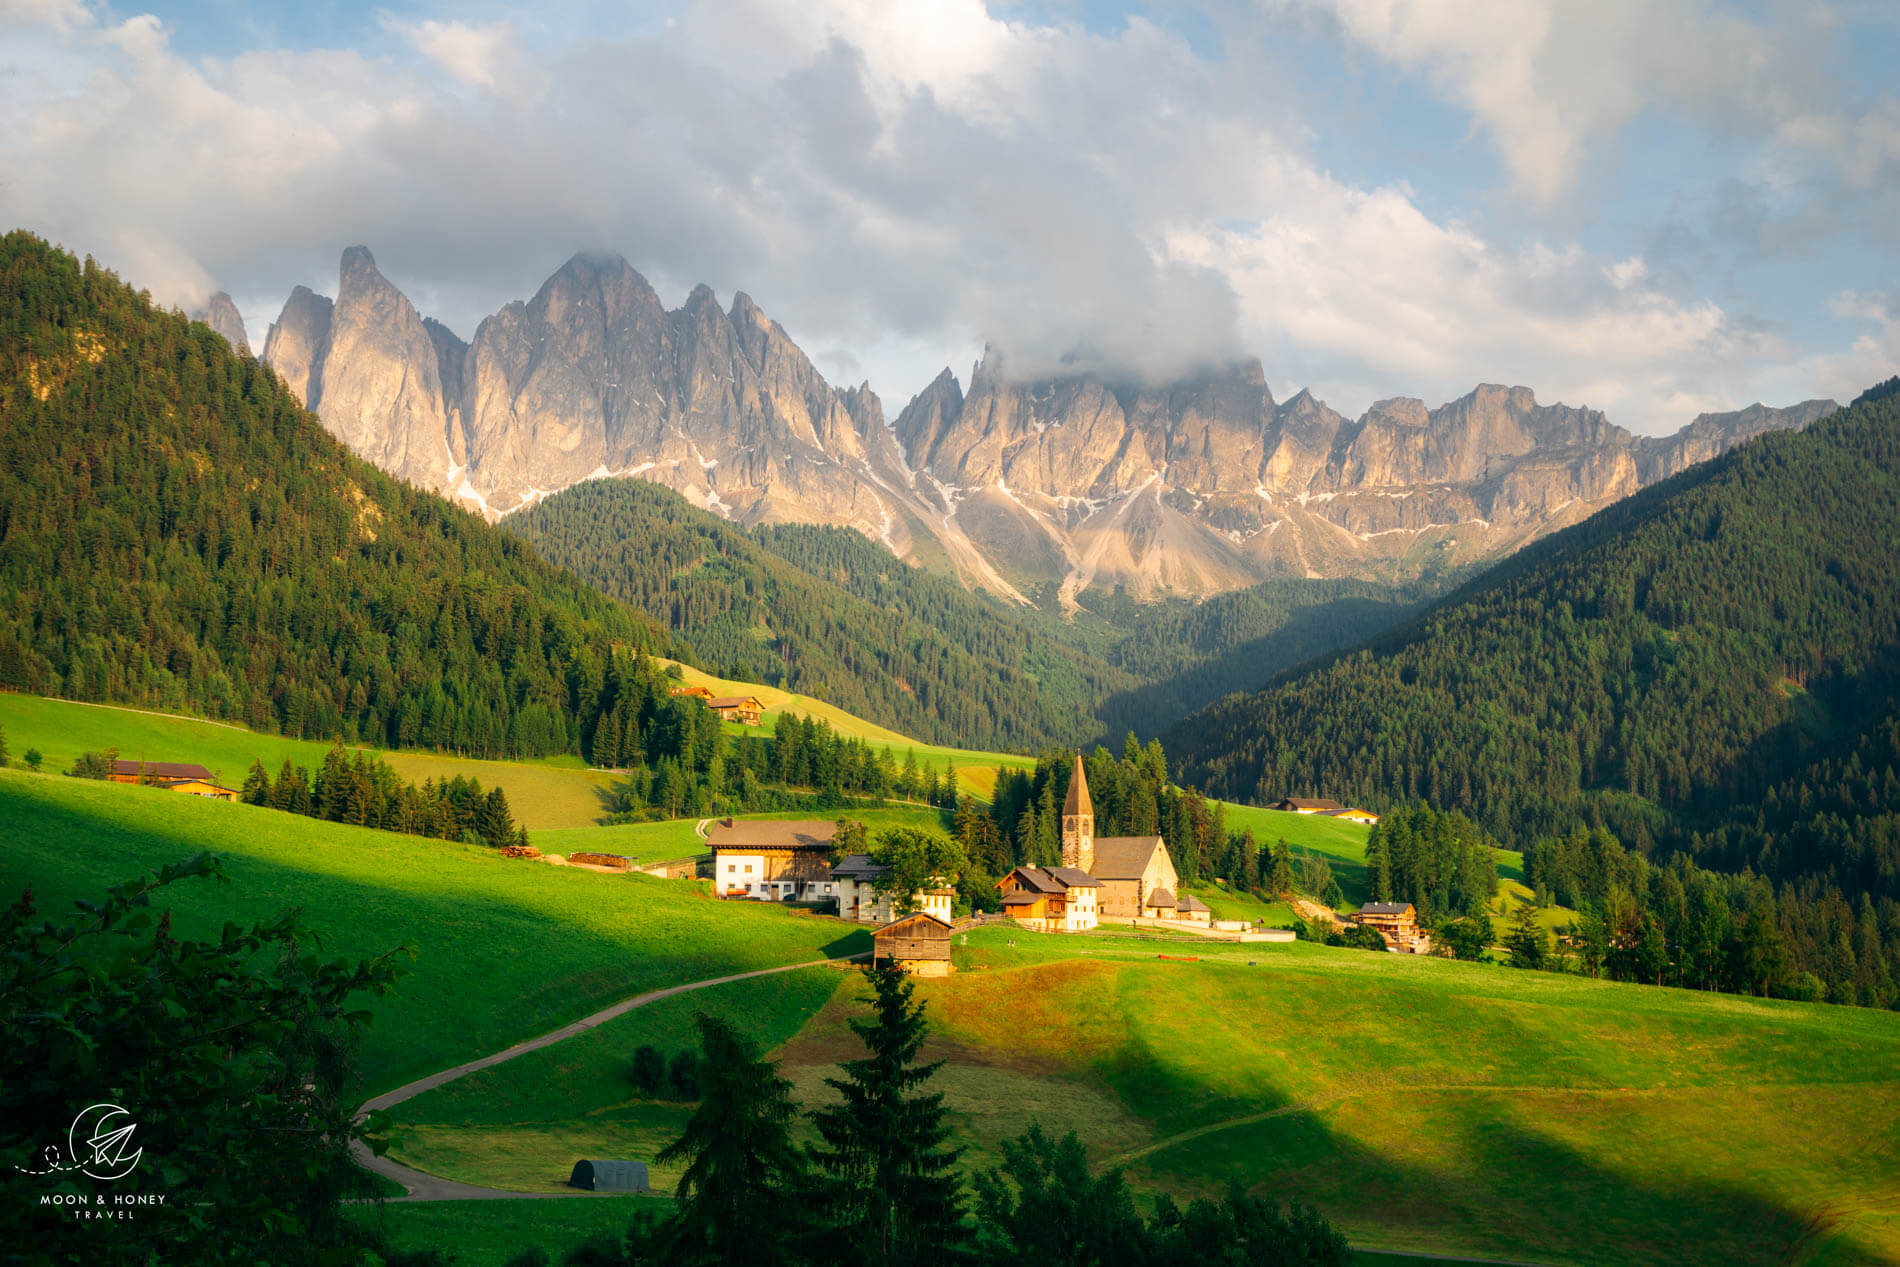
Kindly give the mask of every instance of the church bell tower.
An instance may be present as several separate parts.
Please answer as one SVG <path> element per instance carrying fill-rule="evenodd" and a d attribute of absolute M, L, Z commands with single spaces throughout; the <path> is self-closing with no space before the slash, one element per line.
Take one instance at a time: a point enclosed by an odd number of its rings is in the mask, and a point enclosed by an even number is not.
<path fill-rule="evenodd" d="M 1094 817 L 1081 756 L 1078 752 L 1062 812 L 1061 825 L 1062 865 L 1092 873 L 1094 861 Z"/>

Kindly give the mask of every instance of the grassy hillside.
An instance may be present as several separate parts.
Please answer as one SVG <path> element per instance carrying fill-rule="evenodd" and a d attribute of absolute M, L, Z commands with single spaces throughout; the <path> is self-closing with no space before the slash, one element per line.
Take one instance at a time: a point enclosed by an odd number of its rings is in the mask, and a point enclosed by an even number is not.
<path fill-rule="evenodd" d="M 1495 968 L 1298 945 L 1221 947 L 1202 942 L 1197 963 L 1157 961 L 1153 945 L 981 931 L 959 950 L 960 975 L 921 986 L 938 1025 L 935 1053 L 952 1061 L 944 1079 L 964 1138 L 983 1155 L 1032 1116 L 1091 1139 L 1098 1160 L 1126 1164 L 1138 1185 L 1183 1194 L 1208 1191 L 1229 1180 L 1315 1203 L 1359 1244 L 1568 1263 L 1784 1262 L 1831 1242 L 1840 1262 L 1900 1255 L 1891 1201 L 1900 1187 L 1900 1016 L 1623 986 Z M 782 1052 L 787 1068 L 812 1097 L 825 1063 L 846 1048 L 842 997 Z"/>
<path fill-rule="evenodd" d="M 99 705 L 0 692 L 0 720 L 16 762 L 29 747 L 39 749 L 47 772 L 67 770 L 80 753 L 116 747 L 125 759 L 202 763 L 229 786 L 238 786 L 253 761 L 261 759 L 273 777 L 284 759 L 316 771 L 330 745 L 249 730 L 239 725 L 112 705 Z M 403 778 L 415 783 L 465 776 L 505 790 L 517 821 L 536 832 L 549 827 L 578 827 L 595 823 L 603 813 L 604 796 L 615 776 L 583 767 L 577 757 L 556 757 L 533 761 L 494 761 L 415 751 L 385 751 L 380 754 Z"/>
<path fill-rule="evenodd" d="M 937 1027 L 926 1057 L 949 1061 L 939 1080 L 969 1167 L 995 1163 L 998 1143 L 1037 1120 L 1053 1131 L 1078 1130 L 1098 1164 L 1123 1164 L 1140 1190 L 1194 1196 L 1236 1179 L 1253 1189 L 1314 1202 L 1361 1245 L 1565 1263 L 1789 1262 L 1873 1262 L 1900 1252 L 1891 1194 L 1900 1190 L 1900 1092 L 1890 1073 L 1900 1055 L 1900 1016 L 1625 986 L 1504 969 L 1298 945 L 1231 945 L 1122 936 L 1058 937 L 987 928 L 957 947 L 958 976 L 918 985 Z M 404 1160 L 438 1174 L 546 1191 L 564 1164 L 589 1151 L 649 1157 L 683 1116 L 678 1105 L 638 1098 L 623 1079 L 632 1048 L 647 1041 L 675 1051 L 692 1007 L 681 1002 L 628 1015 L 576 1040 L 419 1097 L 399 1108 Z M 821 1080 L 856 1046 L 846 1027 L 864 990 L 837 972 L 816 968 L 787 979 L 722 987 L 699 1000 L 770 1043 L 808 1105 L 829 1097 Z"/>
<path fill-rule="evenodd" d="M 0 770 L 0 890 L 9 900 L 29 884 L 47 910 L 203 849 L 229 855 L 230 886 L 184 885 L 165 897 L 180 926 L 209 932 L 226 919 L 247 921 L 299 906 L 337 954 L 369 955 L 410 941 L 420 953 L 397 998 L 382 1003 L 361 1052 L 361 1078 L 369 1094 L 547 1031 L 614 1001 L 659 986 L 864 949 L 868 939 L 843 926 L 767 906 L 717 902 L 689 882 L 612 875 L 502 859 L 487 849 L 346 827 L 264 809 L 201 800 L 164 791 Z"/>
<path fill-rule="evenodd" d="M 200 763 L 235 787 L 254 760 L 262 760 L 273 776 L 284 758 L 314 770 L 320 765 L 328 744 L 251 731 L 239 725 L 122 706 L 93 704 L 0 691 L 0 723 L 16 761 L 30 747 L 42 752 L 45 771 L 67 770 L 80 753 L 116 747 L 124 758 Z M 531 761 L 484 760 L 410 750 L 384 750 L 381 757 L 412 783 L 464 775 L 506 790 L 517 821 L 532 831 L 536 845 L 551 851 L 602 846 L 580 843 L 585 838 L 543 833 L 596 828 L 617 775 L 583 766 L 576 756 L 560 756 Z M 980 797 L 989 795 L 998 765 L 1026 769 L 1034 760 L 1016 755 L 918 745 L 815 701 L 773 692 L 771 709 L 822 718 L 843 733 L 864 737 L 871 746 L 888 748 L 899 762 L 912 750 L 920 761 L 954 768 L 961 788 Z M 599 830 L 607 835 L 590 839 L 685 839 L 693 824 L 662 824 Z M 720 688 L 767 693 L 769 689 L 719 681 Z M 687 681 L 706 681 L 705 676 L 688 668 Z"/>
<path fill-rule="evenodd" d="M 1036 1121 L 1084 1134 L 1098 1162 L 1125 1164 L 1140 1190 L 1195 1194 L 1235 1178 L 1273 1194 L 1311 1200 L 1362 1244 L 1556 1262 L 1786 1261 L 1814 1250 L 1842 1263 L 1900 1253 L 1890 1198 L 1900 1187 L 1900 1015 L 1655 989 L 1302 945 L 1238 945 L 1132 936 L 1050 937 L 986 928 L 957 946 L 958 976 L 921 985 L 937 1028 L 930 1055 L 950 1061 L 941 1080 L 971 1166 L 995 1161 L 997 1141 Z M 382 1004 L 361 1056 L 370 1092 L 516 1041 L 643 988 L 856 948 L 864 939 L 833 922 L 703 898 L 698 886 L 504 861 L 483 850 L 353 829 L 149 790 L 0 770 L 0 893 L 30 884 L 49 907 L 203 846 L 229 854 L 233 885 L 181 887 L 166 899 L 184 928 L 301 905 L 337 953 L 366 954 L 411 939 L 421 957 L 396 997 Z M 695 1009 L 718 1010 L 773 1047 L 808 1101 L 852 1043 L 844 1024 L 857 1008 L 851 974 L 820 967 L 652 1005 L 564 1043 L 410 1101 L 398 1110 L 404 1159 L 449 1176 L 544 1191 L 584 1154 L 650 1156 L 682 1119 L 678 1103 L 640 1099 L 623 1077 L 632 1049 L 645 1041 L 678 1052 Z M 594 1215 L 538 1212 L 520 1224 L 558 1246 Z M 514 1220 L 455 1233 L 497 1254 Z"/>

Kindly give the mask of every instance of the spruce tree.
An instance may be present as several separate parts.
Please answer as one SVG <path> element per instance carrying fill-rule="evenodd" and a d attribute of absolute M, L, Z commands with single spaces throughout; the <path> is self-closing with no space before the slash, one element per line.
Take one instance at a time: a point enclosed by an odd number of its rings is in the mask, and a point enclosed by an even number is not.
<path fill-rule="evenodd" d="M 811 1116 L 823 1142 L 809 1151 L 820 1176 L 817 1185 L 828 1230 L 827 1251 L 839 1261 L 876 1267 L 905 1262 L 940 1262 L 960 1256 L 968 1237 L 962 1221 L 964 1194 L 955 1169 L 961 1151 L 944 1145 L 949 1135 L 942 1095 L 918 1090 L 940 1068 L 941 1062 L 918 1065 L 917 1056 L 927 1032 L 923 1003 L 913 1001 L 914 986 L 902 972 L 888 966 L 871 971 L 873 1019 L 849 1023 L 867 1049 L 865 1058 L 840 1063 L 844 1077 L 826 1080 L 843 1100 Z"/>
<path fill-rule="evenodd" d="M 803 1208 L 795 1195 L 805 1182 L 803 1161 L 789 1134 L 798 1111 L 791 1099 L 791 1086 L 748 1040 L 722 1019 L 702 1014 L 697 1019 L 702 1051 L 698 1072 L 699 1103 L 678 1140 L 656 1155 L 660 1164 L 687 1163 L 677 1187 L 678 1204 L 671 1230 L 670 1262 L 684 1264 L 774 1264 L 788 1261 Z"/>

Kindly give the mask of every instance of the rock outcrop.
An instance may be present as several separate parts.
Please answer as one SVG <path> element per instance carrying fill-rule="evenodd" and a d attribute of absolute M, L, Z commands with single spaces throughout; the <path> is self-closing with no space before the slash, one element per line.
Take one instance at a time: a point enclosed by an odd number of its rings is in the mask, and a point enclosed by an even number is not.
<path fill-rule="evenodd" d="M 204 322 L 214 331 L 222 336 L 241 354 L 249 355 L 251 351 L 242 317 L 230 296 L 225 291 L 218 291 L 211 296 L 204 310 L 190 313 L 192 319 Z"/>
<path fill-rule="evenodd" d="M 584 479 L 632 475 L 667 483 L 701 506 L 744 522 L 814 522 L 853 526 L 907 558 L 945 560 L 968 582 L 1017 598 L 1053 589 L 1067 603 L 1088 587 L 1122 587 L 1136 597 L 1205 596 L 1278 575 L 1412 577 L 1492 558 L 1767 429 L 1804 426 L 1834 407 L 1831 401 L 1702 417 L 1671 437 L 1636 438 L 1592 409 L 1539 404 L 1529 388 L 1486 385 L 1434 410 L 1412 397 L 1381 401 L 1351 422 L 1304 391 L 1276 403 L 1259 362 L 1247 361 L 1162 386 L 1116 383 L 1094 375 L 1020 382 L 991 351 L 972 370 L 967 391 L 947 368 L 888 425 L 872 391 L 830 386 L 785 331 L 742 292 L 725 309 L 704 285 L 671 312 L 640 274 L 618 255 L 576 254 L 531 297 L 484 319 L 468 342 L 416 312 L 359 246 L 344 253 L 336 303 L 297 287 L 268 336 L 263 356 L 334 432 L 379 466 L 496 518 Z"/>

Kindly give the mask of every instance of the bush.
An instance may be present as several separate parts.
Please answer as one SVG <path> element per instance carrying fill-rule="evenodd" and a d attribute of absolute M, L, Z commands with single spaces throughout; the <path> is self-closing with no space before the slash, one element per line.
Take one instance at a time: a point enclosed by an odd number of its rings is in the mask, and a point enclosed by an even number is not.
<path fill-rule="evenodd" d="M 654 1096 L 659 1093 L 666 1078 L 667 1065 L 665 1056 L 653 1045 L 641 1045 L 634 1053 L 631 1072 L 631 1080 L 636 1089 L 648 1096 Z"/>

